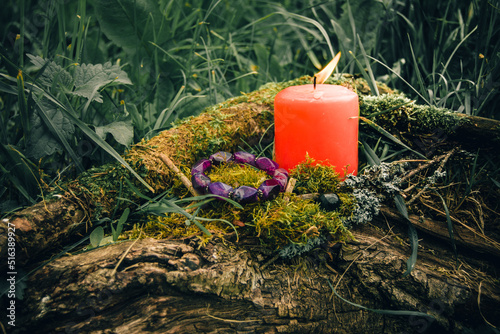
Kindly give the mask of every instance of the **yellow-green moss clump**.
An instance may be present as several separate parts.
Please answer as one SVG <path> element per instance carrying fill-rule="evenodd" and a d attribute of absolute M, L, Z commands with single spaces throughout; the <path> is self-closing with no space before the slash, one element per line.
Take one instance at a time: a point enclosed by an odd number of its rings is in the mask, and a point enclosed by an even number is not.
<path fill-rule="evenodd" d="M 317 193 L 336 193 L 339 189 L 340 183 L 339 174 L 335 171 L 334 167 L 329 164 L 328 161 L 318 161 L 306 155 L 305 161 L 291 170 L 290 175 L 293 178 L 297 180 L 294 190 L 294 192 L 298 194 Z"/>
<path fill-rule="evenodd" d="M 246 165 L 242 165 L 235 163 L 228 163 L 213 167 L 211 171 L 208 174 L 212 181 L 213 182 L 222 182 L 232 186 L 234 188 L 244 185 L 253 187 L 258 188 L 265 180 L 271 178 L 268 174 L 256 168 Z"/>
<path fill-rule="evenodd" d="M 254 235 L 259 237 L 266 243 L 279 248 L 283 247 L 290 243 L 301 244 L 306 244 L 309 239 L 328 234 L 336 241 L 345 241 L 353 238 L 351 234 L 342 222 L 342 215 L 337 211 L 325 211 L 320 209 L 319 205 L 311 200 L 306 200 L 294 196 L 290 201 L 286 201 L 281 198 L 275 201 L 256 208 L 252 213 L 252 220 L 249 224 L 253 229 Z"/>
<path fill-rule="evenodd" d="M 199 222 L 214 235 L 221 236 L 236 229 L 239 235 L 247 235 L 261 238 L 263 244 L 273 249 L 279 249 L 291 243 L 296 244 L 306 244 L 309 239 L 329 235 L 333 241 L 344 241 L 352 238 L 351 234 L 342 222 L 353 213 L 354 203 L 353 195 L 339 192 L 340 179 L 332 166 L 324 165 L 318 165 L 315 160 L 308 158 L 305 162 L 299 165 L 292 174 L 298 181 L 299 187 L 295 188 L 297 193 L 286 195 L 282 194 L 274 200 L 243 205 L 242 209 L 236 207 L 227 202 L 216 200 L 197 212 L 196 216 Z M 198 235 L 203 243 L 209 241 L 209 236 L 205 235 L 184 215 L 176 213 L 162 217 L 150 215 L 148 223 L 142 228 L 145 235 L 157 238 L 182 238 Z M 242 185 L 257 187 L 265 180 L 269 178 L 267 174 L 252 167 L 229 163 L 212 169 L 209 174 L 213 182 L 221 181 L 235 187 Z M 309 194 L 316 192 L 336 192 L 341 199 L 342 203 L 336 211 L 324 211 L 314 200 L 301 197 L 297 194 Z M 136 227 L 134 237 L 139 233 Z"/>
<path fill-rule="evenodd" d="M 311 238 L 329 234 L 334 241 L 345 241 L 353 238 L 342 222 L 342 214 L 338 211 L 323 211 L 315 201 L 307 199 L 302 199 L 293 194 L 289 201 L 282 194 L 275 200 L 244 205 L 242 210 L 227 203 L 216 202 L 201 210 L 196 217 L 213 235 L 222 237 L 227 233 L 234 231 L 233 226 L 238 232 L 239 236 L 246 235 L 261 238 L 263 244 L 273 249 L 278 249 L 290 243 L 304 244 Z M 143 227 L 143 231 L 146 236 L 157 238 L 184 238 L 196 235 L 206 242 L 211 238 L 202 233 L 198 228 L 183 215 L 175 213 L 164 217 L 156 216 L 150 216 L 147 224 Z M 133 237 L 138 235 L 137 227 Z"/>
<path fill-rule="evenodd" d="M 364 96 L 360 101 L 360 114 L 371 119 L 379 125 L 386 129 L 392 129 L 391 132 L 408 133 L 415 135 L 421 133 L 427 133 L 439 129 L 448 134 L 452 134 L 456 128 L 466 121 L 448 109 L 425 105 L 419 105 L 402 94 L 383 94 L 379 96 Z"/>

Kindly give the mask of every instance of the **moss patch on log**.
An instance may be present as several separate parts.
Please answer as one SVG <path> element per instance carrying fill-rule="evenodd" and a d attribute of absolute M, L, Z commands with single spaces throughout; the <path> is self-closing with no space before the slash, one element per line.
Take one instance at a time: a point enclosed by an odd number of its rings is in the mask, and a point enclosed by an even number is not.
<path fill-rule="evenodd" d="M 352 236 L 343 223 L 352 213 L 354 206 L 354 197 L 347 192 L 340 193 L 340 179 L 333 166 L 316 166 L 314 160 L 309 158 L 292 172 L 293 176 L 297 178 L 297 183 L 301 185 L 299 192 L 308 193 L 315 191 L 337 192 L 342 199 L 342 203 L 336 211 L 326 211 L 321 209 L 319 204 L 310 199 L 301 198 L 294 194 L 280 194 L 275 200 L 246 204 L 240 209 L 227 202 L 217 200 L 196 212 L 195 216 L 213 235 L 221 237 L 230 232 L 235 231 L 239 234 L 254 236 L 261 238 L 263 245 L 275 250 L 291 243 L 305 245 L 309 240 L 321 236 L 329 236 L 330 240 L 337 242 L 351 240 Z M 200 231 L 184 214 L 175 213 L 164 216 L 149 216 L 148 221 L 143 228 L 143 235 L 155 238 L 187 238 L 197 234 L 203 244 L 207 243 L 211 238 Z M 250 166 L 229 163 L 212 169 L 209 175 L 213 182 L 221 181 L 235 187 L 245 184 L 255 187 L 270 177 L 265 173 Z M 140 235 L 140 228 L 137 224 L 131 234 L 132 239 Z"/>

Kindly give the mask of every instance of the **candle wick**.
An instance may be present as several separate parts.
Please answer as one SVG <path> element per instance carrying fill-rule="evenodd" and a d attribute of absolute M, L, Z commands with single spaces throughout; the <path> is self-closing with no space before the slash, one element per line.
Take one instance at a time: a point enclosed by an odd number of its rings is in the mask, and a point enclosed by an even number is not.
<path fill-rule="evenodd" d="M 313 80 L 314 84 L 314 89 L 316 89 L 316 81 L 317 79 L 315 75 Z"/>

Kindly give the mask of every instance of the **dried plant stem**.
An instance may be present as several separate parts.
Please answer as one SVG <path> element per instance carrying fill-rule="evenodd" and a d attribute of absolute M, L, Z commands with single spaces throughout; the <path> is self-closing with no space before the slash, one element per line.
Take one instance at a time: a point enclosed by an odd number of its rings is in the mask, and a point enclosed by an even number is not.
<path fill-rule="evenodd" d="M 114 279 L 118 268 L 126 256 L 130 251 L 134 245 L 135 245 L 142 235 L 143 230 L 141 226 L 141 229 L 139 235 L 135 241 L 134 239 L 134 241 L 123 254 L 117 263 L 110 275 L 110 279 Z"/>
<path fill-rule="evenodd" d="M 161 160 L 165 163 L 172 172 L 174 172 L 181 181 L 187 188 L 191 193 L 194 196 L 199 196 L 198 192 L 194 189 L 191 182 L 178 168 L 168 156 L 160 152 L 159 156 Z"/>
<path fill-rule="evenodd" d="M 292 178 L 291 177 L 288 181 L 288 183 L 284 193 L 284 201 L 287 202 L 290 200 L 290 195 L 293 191 L 294 188 L 297 181 L 296 179 Z"/>
<path fill-rule="evenodd" d="M 432 160 L 428 161 L 424 164 L 421 165 L 414 169 L 406 175 L 400 179 L 403 182 L 409 179 L 418 173 L 422 170 L 427 168 L 435 163 L 442 158 L 442 156 L 438 156 L 440 157 L 437 157 Z"/>
<path fill-rule="evenodd" d="M 452 154 L 458 149 L 456 148 L 455 148 L 445 154 L 438 156 L 414 169 L 409 173 L 403 177 L 402 177 L 401 181 L 403 182 L 409 179 L 421 171 L 425 169 L 434 164 L 442 159 L 446 159 L 446 161 L 448 160 L 451 155 Z M 406 192 L 412 189 L 416 184 L 406 189 L 405 192 Z M 399 162 L 403 162 L 405 161 L 401 161 Z"/>
<path fill-rule="evenodd" d="M 304 194 L 297 196 L 304 200 L 310 199 L 313 200 L 319 197 L 320 195 L 320 193 L 307 193 L 309 194 Z"/>
<path fill-rule="evenodd" d="M 459 149 L 455 147 L 444 155 L 437 158 L 432 161 L 438 161 L 442 159 L 442 160 L 439 166 L 436 171 L 437 172 L 441 172 L 445 165 L 449 159 L 449 158 Z M 424 193 L 430 187 L 429 183 L 425 185 L 423 189 L 422 189 L 413 197 L 407 202 L 407 205 L 410 205 Z M 411 187 L 407 189 L 406 188 L 405 192 L 412 188 L 414 187 Z"/>

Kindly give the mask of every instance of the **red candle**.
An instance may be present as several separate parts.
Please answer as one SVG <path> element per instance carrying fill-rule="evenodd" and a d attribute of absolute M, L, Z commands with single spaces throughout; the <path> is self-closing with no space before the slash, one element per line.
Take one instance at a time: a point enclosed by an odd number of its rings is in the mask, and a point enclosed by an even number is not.
<path fill-rule="evenodd" d="M 314 86 L 310 85 L 288 87 L 277 94 L 274 101 L 275 133 L 275 161 L 283 168 L 289 170 L 305 160 L 306 152 L 311 157 L 317 160 L 327 160 L 332 165 L 336 167 L 336 171 L 343 177 L 345 172 L 356 174 L 358 167 L 358 121 L 359 112 L 358 95 L 350 90 L 342 86 L 322 84 Z"/>

